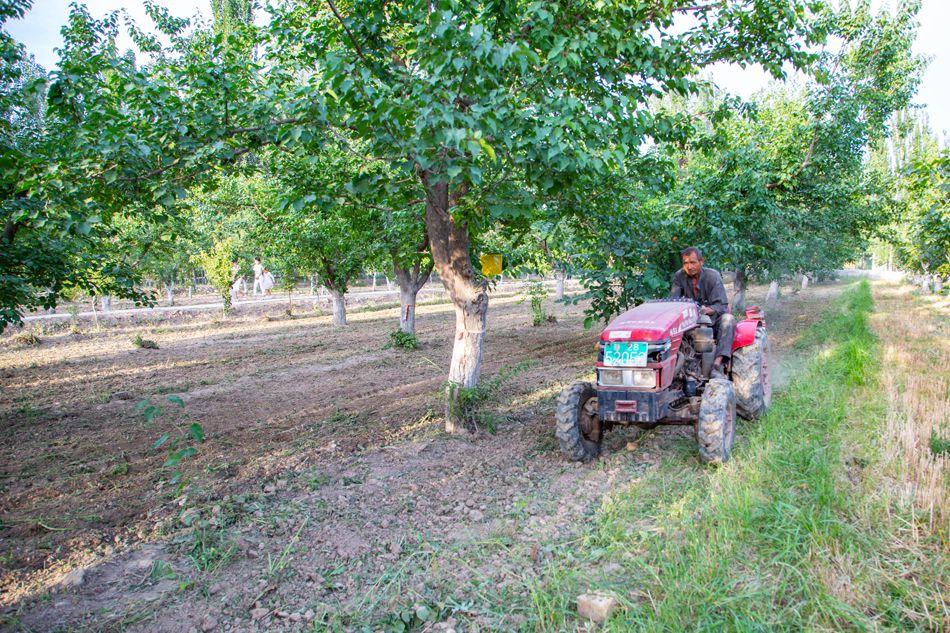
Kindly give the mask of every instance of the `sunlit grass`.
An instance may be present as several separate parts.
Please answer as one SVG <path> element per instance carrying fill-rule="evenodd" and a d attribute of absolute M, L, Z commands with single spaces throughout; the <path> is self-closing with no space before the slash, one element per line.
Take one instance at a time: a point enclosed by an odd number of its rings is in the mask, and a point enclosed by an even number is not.
<path fill-rule="evenodd" d="M 578 627 L 573 599 L 577 594 L 596 589 L 614 592 L 622 605 L 607 624 L 606 630 L 812 630 L 852 628 L 938 628 L 948 615 L 938 584 L 946 579 L 946 557 L 935 557 L 928 571 L 921 570 L 922 552 L 902 544 L 902 532 L 888 524 L 878 525 L 867 510 L 869 495 L 881 495 L 851 484 L 849 467 L 854 434 L 869 432 L 855 420 L 881 428 L 884 419 L 872 417 L 883 402 L 869 398 L 881 367 L 877 340 L 867 325 L 873 305 L 867 282 L 847 290 L 801 338 L 800 347 L 814 350 L 812 359 L 777 397 L 769 414 L 758 423 L 744 424 L 739 431 L 746 439 L 737 448 L 730 463 L 719 469 L 702 468 L 697 461 L 674 456 L 603 503 L 581 545 L 563 546 L 531 589 L 535 623 L 540 630 L 563 630 Z M 623 567 L 619 578 L 607 578 L 588 562 L 592 552 Z"/>

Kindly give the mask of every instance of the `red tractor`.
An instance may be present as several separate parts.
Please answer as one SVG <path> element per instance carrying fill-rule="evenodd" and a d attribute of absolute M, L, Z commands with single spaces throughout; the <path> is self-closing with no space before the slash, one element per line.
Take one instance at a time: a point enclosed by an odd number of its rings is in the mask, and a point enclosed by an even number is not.
<path fill-rule="evenodd" d="M 579 380 L 562 391 L 557 401 L 556 434 L 563 452 L 573 461 L 589 461 L 600 454 L 604 432 L 616 425 L 633 425 L 649 429 L 661 424 L 694 425 L 701 460 L 705 463 L 722 463 L 729 459 L 733 443 L 736 414 L 750 420 L 759 418 L 770 404 L 769 348 L 764 317 L 757 307 L 747 309 L 745 319 L 737 323 L 731 361 L 720 374 L 713 369 L 715 344 L 711 319 L 690 299 L 667 299 L 646 302 L 616 317 L 601 334 L 597 347 L 596 384 Z"/>

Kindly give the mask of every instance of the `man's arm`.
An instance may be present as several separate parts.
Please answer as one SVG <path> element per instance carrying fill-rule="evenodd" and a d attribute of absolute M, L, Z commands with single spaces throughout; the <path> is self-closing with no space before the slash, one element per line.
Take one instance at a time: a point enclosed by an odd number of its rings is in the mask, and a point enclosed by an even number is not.
<path fill-rule="evenodd" d="M 706 290 L 707 306 L 714 310 L 718 316 L 728 312 L 728 299 L 722 279 L 721 275 L 718 271 L 707 269 L 709 274 L 708 285 Z"/>

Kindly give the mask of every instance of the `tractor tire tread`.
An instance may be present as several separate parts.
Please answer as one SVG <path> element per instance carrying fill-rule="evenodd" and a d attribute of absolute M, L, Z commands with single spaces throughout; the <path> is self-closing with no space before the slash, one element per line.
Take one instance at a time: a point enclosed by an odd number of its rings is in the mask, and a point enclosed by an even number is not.
<path fill-rule="evenodd" d="M 561 391 L 557 399 L 555 414 L 556 425 L 555 434 L 559 442 L 562 452 L 572 461 L 588 462 L 599 456 L 601 449 L 601 443 L 587 440 L 582 435 L 578 418 L 579 410 L 589 398 L 595 396 L 596 392 L 590 382 L 582 381 L 576 381 Z"/>
<path fill-rule="evenodd" d="M 706 385 L 702 398 L 699 415 L 696 424 L 696 435 L 701 461 L 705 464 L 714 464 L 726 462 L 730 457 L 734 435 L 735 415 L 735 393 L 731 382 L 724 379 L 712 379 Z M 729 429 L 730 409 L 732 422 Z"/>
<path fill-rule="evenodd" d="M 770 380 L 769 375 L 763 375 L 762 365 L 764 360 L 767 364 L 770 349 L 766 329 L 759 327 L 756 332 L 755 340 L 751 345 L 737 349 L 732 358 L 732 380 L 735 391 L 736 406 L 738 415 L 747 420 L 755 420 L 760 418 L 768 408 L 771 400 L 769 390 L 762 380 Z"/>

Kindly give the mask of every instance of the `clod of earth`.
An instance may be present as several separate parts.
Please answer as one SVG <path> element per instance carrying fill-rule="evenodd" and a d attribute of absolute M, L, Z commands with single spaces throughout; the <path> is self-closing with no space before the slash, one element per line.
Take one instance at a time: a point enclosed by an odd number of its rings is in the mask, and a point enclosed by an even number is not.
<path fill-rule="evenodd" d="M 618 602 L 614 596 L 604 593 L 597 592 L 588 594 L 581 594 L 576 599 L 578 614 L 582 617 L 597 623 L 602 623 L 606 621 L 617 606 Z"/>

